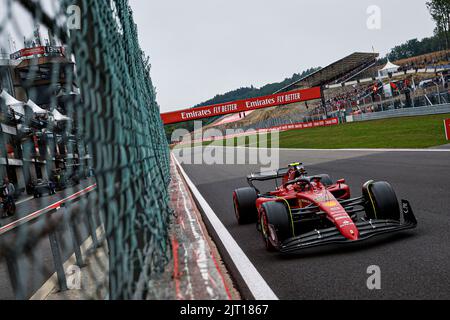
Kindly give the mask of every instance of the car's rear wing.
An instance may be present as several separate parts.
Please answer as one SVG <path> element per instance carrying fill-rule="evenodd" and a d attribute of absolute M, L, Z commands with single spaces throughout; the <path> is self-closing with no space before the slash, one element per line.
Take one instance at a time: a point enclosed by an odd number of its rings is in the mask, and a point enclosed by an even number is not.
<path fill-rule="evenodd" d="M 286 168 L 285 168 L 280 169 L 276 170 L 278 171 L 252 173 L 251 175 L 247 176 L 247 180 L 252 181 L 267 181 L 284 177 L 288 171 L 290 169 Z"/>
<path fill-rule="evenodd" d="M 289 169 L 290 168 L 281 168 L 276 171 L 252 173 L 251 175 L 247 176 L 247 180 L 250 186 L 253 188 L 258 189 L 254 186 L 253 182 L 259 182 L 270 181 L 274 180 L 281 179 L 286 175 Z"/>

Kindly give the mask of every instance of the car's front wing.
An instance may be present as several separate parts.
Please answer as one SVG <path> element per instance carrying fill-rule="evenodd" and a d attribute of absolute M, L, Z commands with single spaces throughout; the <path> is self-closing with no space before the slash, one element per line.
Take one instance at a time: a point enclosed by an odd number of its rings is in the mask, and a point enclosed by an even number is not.
<path fill-rule="evenodd" d="M 280 245 L 279 250 L 282 253 L 295 253 L 298 251 L 310 248 L 332 244 L 346 244 L 364 241 L 376 236 L 391 233 L 402 231 L 415 228 L 417 225 L 417 221 L 410 205 L 408 201 L 402 200 L 402 209 L 404 221 L 403 223 L 391 220 L 371 220 L 358 222 L 355 224 L 357 227 L 360 235 L 359 240 L 353 241 L 346 238 L 340 233 L 336 227 L 321 230 L 317 230 L 286 240 Z"/>

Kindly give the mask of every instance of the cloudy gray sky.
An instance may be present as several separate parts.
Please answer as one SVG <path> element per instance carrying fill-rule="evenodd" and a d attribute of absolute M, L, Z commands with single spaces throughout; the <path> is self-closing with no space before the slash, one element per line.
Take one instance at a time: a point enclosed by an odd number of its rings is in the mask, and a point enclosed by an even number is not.
<path fill-rule="evenodd" d="M 158 101 L 163 112 L 191 107 L 216 95 L 239 87 L 253 85 L 258 87 L 268 83 L 278 81 L 311 67 L 324 66 L 355 51 L 372 52 L 372 47 L 383 55 L 392 47 L 412 38 L 421 38 L 432 35 L 434 26 L 425 4 L 427 0 L 313 0 L 188 0 L 129 0 L 138 26 L 141 46 L 151 58 L 152 66 L 151 76 L 158 93 Z M 381 9 L 381 29 L 369 30 L 367 26 L 367 8 L 374 5 Z M 13 29 L 13 37 L 19 40 L 16 46 L 21 47 L 21 34 L 32 28 L 28 17 Z M 7 48 L 6 37 L 0 40 L 1 47 Z M 55 1 L 44 0 L 43 3 L 50 7 Z M 5 0 L 0 0 L 0 8 L 5 8 Z M 0 18 L 7 14 L 0 9 Z"/>
<path fill-rule="evenodd" d="M 317 0 L 313 1 L 291 0 L 166 0 L 162 1 L 130 0 L 139 31 L 141 46 L 151 58 L 152 66 L 151 76 L 158 92 L 158 101 L 163 112 L 190 107 L 214 96 L 242 86 L 258 86 L 281 80 L 310 67 L 323 66 L 355 51 L 372 52 L 372 45 L 377 52 L 384 54 L 392 47 L 412 38 L 422 38 L 433 34 L 434 25 L 425 6 L 426 0 Z M 378 5 L 381 10 L 381 30 L 369 30 L 366 23 L 369 16 L 366 12 L 370 5 Z"/>

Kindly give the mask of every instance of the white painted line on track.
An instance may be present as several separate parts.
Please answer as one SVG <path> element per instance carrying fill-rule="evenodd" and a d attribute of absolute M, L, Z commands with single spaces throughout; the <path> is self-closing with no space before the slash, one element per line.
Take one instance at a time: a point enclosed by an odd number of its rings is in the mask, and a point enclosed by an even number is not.
<path fill-rule="evenodd" d="M 245 254 L 212 209 L 183 169 L 175 155 L 171 154 L 182 175 L 187 183 L 189 188 L 198 202 L 212 227 L 213 227 L 236 267 L 245 283 L 248 288 L 256 300 L 278 300 L 278 298 Z"/>
<path fill-rule="evenodd" d="M 17 205 L 33 200 L 34 198 L 35 197 L 31 196 L 30 197 L 23 199 L 17 202 L 16 201 L 16 205 Z"/>
<path fill-rule="evenodd" d="M 236 147 L 224 146 L 207 146 L 210 147 L 220 148 L 237 149 L 254 149 L 258 150 L 259 149 L 268 150 L 291 151 L 316 151 L 337 152 L 341 151 L 350 152 L 377 152 L 381 153 L 392 152 L 435 152 L 439 153 L 446 152 L 450 152 L 450 149 L 375 149 L 368 148 L 354 149 L 306 149 L 284 148 L 270 148 L 248 147 L 240 146 Z M 197 148 L 201 148 L 201 146 L 192 148 L 191 149 Z M 185 148 L 188 149 L 190 148 Z"/>
<path fill-rule="evenodd" d="M 288 151 L 324 151 L 331 152 L 336 151 L 357 152 L 378 152 L 382 153 L 387 152 L 441 152 L 450 152 L 450 150 L 444 149 L 297 149 L 281 148 L 277 150 Z"/>

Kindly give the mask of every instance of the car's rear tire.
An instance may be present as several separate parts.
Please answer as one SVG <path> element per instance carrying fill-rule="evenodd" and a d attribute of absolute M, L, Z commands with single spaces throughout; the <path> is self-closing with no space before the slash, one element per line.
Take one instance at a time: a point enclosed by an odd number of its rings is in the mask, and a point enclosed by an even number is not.
<path fill-rule="evenodd" d="M 317 175 L 317 177 L 321 177 L 321 182 L 324 186 L 328 187 L 333 185 L 334 183 L 330 176 L 327 174 L 319 174 L 321 175 Z"/>
<path fill-rule="evenodd" d="M 264 242 L 268 251 L 273 251 L 279 248 L 282 243 L 293 236 L 292 223 L 290 215 L 288 210 L 284 204 L 280 202 L 266 202 L 261 206 L 260 217 L 261 231 Z"/>
<path fill-rule="evenodd" d="M 242 225 L 252 223 L 256 223 L 258 219 L 258 215 L 256 205 L 256 201 L 258 197 L 256 190 L 253 188 L 247 187 L 249 188 L 243 188 L 235 190 L 233 194 L 233 200 L 235 213 L 238 223 Z"/>
<path fill-rule="evenodd" d="M 370 181 L 365 184 L 363 188 L 363 194 L 367 203 L 366 208 L 366 212 L 367 218 L 371 219 L 375 219 L 390 220 L 400 221 L 400 209 L 398 200 L 395 192 L 392 186 L 387 182 L 372 182 Z"/>

